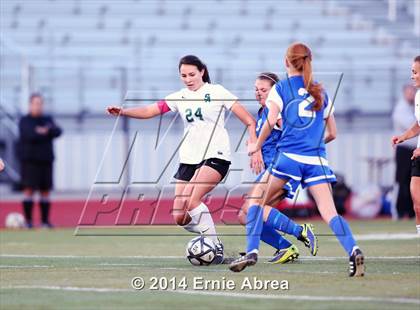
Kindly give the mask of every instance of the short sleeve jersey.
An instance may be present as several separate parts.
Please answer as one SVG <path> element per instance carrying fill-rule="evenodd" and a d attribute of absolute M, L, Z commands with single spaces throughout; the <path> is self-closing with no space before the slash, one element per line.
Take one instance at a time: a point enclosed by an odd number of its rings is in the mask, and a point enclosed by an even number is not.
<path fill-rule="evenodd" d="M 165 101 L 171 111 L 178 112 L 182 118 L 184 123 L 184 136 L 179 153 L 181 163 L 188 164 L 197 164 L 206 159 L 211 158 L 219 158 L 225 160 L 230 161 L 231 157 L 229 136 L 225 127 L 225 110 L 230 110 L 235 101 L 237 101 L 237 97 L 220 85 L 206 83 L 196 91 L 192 91 L 186 88 L 166 96 Z"/>
<path fill-rule="evenodd" d="M 274 104 L 278 106 L 280 110 L 282 118 L 283 132 L 277 147 L 280 152 L 309 156 L 320 156 L 326 159 L 326 153 L 324 139 L 324 135 L 325 119 L 334 112 L 334 108 L 326 93 L 323 94 L 324 99 L 322 107 L 319 111 L 312 110 L 314 99 L 305 88 L 302 76 L 293 76 L 278 82 L 271 90 L 267 99 L 267 104 L 268 108 Z"/>

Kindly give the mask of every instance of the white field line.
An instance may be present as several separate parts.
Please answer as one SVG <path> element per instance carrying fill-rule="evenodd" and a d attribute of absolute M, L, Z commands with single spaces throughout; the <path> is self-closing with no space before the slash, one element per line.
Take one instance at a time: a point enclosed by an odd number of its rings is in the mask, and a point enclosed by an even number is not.
<path fill-rule="evenodd" d="M 223 272 L 227 270 L 217 269 L 206 267 L 199 269 L 195 266 L 189 267 L 162 267 L 157 269 L 161 270 L 176 271 L 185 271 L 192 272 L 190 271 L 211 272 Z M 0 269 L 24 269 L 35 268 L 33 269 L 40 268 L 60 268 L 55 266 L 49 266 L 27 265 L 17 266 L 4 265 L 0 265 Z M 101 263 L 94 266 L 113 268 L 111 267 L 151 267 L 145 264 L 123 264 Z M 323 271 L 314 271 L 292 270 L 282 270 L 283 273 L 289 273 L 296 274 L 294 273 L 316 274 L 338 274 L 341 272 Z M 265 264 L 269 264 L 268 262 L 264 262 Z"/>
<path fill-rule="evenodd" d="M 9 269 L 18 269 L 35 268 L 53 268 L 54 266 L 36 265 L 0 265 L 0 268 Z"/>
<path fill-rule="evenodd" d="M 91 255 L 93 256 L 85 255 L 47 255 L 25 254 L 0 254 L 0 257 L 7 258 L 47 258 L 70 259 L 93 259 L 97 258 L 106 259 L 184 259 L 184 256 L 147 256 L 143 255 L 127 256 L 103 256 Z M 300 256 L 298 260 L 323 261 L 348 260 L 348 257 L 344 256 L 319 256 L 315 257 L 311 256 Z M 398 260 L 405 259 L 407 260 L 420 259 L 420 256 L 367 256 L 366 259 L 369 260 Z M 272 256 L 259 256 L 263 259 L 267 259 L 272 258 Z"/>
<path fill-rule="evenodd" d="M 26 269 L 35 268 L 33 269 L 42 268 L 59 268 L 54 266 L 49 266 L 27 265 L 17 266 L 5 265 L 0 265 L 0 269 Z M 149 267 L 145 264 L 116 264 L 102 263 L 95 266 L 100 266 L 105 268 L 108 267 L 110 268 L 115 267 Z M 301 271 L 297 270 L 293 271 L 287 270 L 283 270 L 282 273 L 290 273 L 294 274 L 294 273 L 317 274 L 338 274 L 341 272 L 321 271 Z M 198 271 L 199 268 L 192 266 L 190 267 L 181 268 L 179 267 L 162 267 L 157 269 L 161 270 L 178 271 Z M 204 272 L 220 272 L 225 270 L 216 269 L 212 268 L 204 267 L 205 268 L 199 269 L 199 271 Z"/>
<path fill-rule="evenodd" d="M 413 233 L 373 233 L 371 234 L 355 234 L 354 236 L 356 240 L 369 241 L 375 241 L 394 240 L 402 240 L 419 239 L 420 242 L 420 235 Z"/>
<path fill-rule="evenodd" d="M 169 290 L 160 292 L 183 294 L 190 295 L 209 296 L 226 297 L 230 298 L 253 299 L 282 300 L 303 301 L 315 301 L 326 302 L 330 301 L 345 302 L 367 302 L 386 303 L 409 304 L 416 304 L 420 305 L 420 299 L 408 298 L 390 298 L 382 297 L 360 296 L 321 296 L 299 295 L 284 295 L 262 294 L 243 293 L 225 292 L 182 290 Z M 133 289 L 102 288 L 88 287 L 56 286 L 35 286 L 2 286 L 0 289 L 32 289 L 53 290 L 64 291 L 87 292 L 105 293 L 116 292 L 123 292 L 140 293 Z"/>
<path fill-rule="evenodd" d="M 293 274 L 297 273 L 314 274 L 342 274 L 342 272 L 322 271 L 314 271 L 294 270 L 283 270 L 280 272 L 285 273 L 289 273 Z M 182 268 L 176 267 L 167 267 L 157 268 L 160 270 L 184 271 L 198 271 L 197 267 L 193 266 L 189 267 Z M 226 270 L 216 269 L 212 269 L 207 267 L 203 267 L 205 268 L 199 270 L 202 272 L 223 272 Z M 264 262 L 265 264 L 269 264 L 268 262 Z"/>
<path fill-rule="evenodd" d="M 149 265 L 140 263 L 99 263 L 98 266 L 105 266 L 103 267 L 111 266 L 109 267 L 116 266 L 123 266 L 121 267 L 128 266 L 126 267 L 135 266 L 141 266 L 150 267 Z"/>

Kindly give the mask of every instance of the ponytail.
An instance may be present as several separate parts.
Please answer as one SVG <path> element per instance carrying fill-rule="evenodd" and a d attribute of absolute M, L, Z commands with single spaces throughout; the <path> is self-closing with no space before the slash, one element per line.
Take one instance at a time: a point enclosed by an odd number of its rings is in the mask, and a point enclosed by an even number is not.
<path fill-rule="evenodd" d="M 203 64 L 204 73 L 202 77 L 203 82 L 207 83 L 211 83 L 211 81 L 207 67 L 207 65 Z"/>
<path fill-rule="evenodd" d="M 322 107 L 324 98 L 323 97 L 323 89 L 322 85 L 313 81 L 312 63 L 312 54 L 310 49 L 305 44 L 301 43 L 295 43 L 290 45 L 286 53 L 286 57 L 289 62 L 297 71 L 302 72 L 304 81 L 304 85 L 309 94 L 315 99 L 314 106 L 311 108 L 315 111 L 319 111 Z"/>
<path fill-rule="evenodd" d="M 312 108 L 314 111 L 318 111 L 322 108 L 323 102 L 323 89 L 322 85 L 318 83 L 314 83 L 313 78 L 312 70 L 312 66 L 310 58 L 307 56 L 304 57 L 303 67 L 303 71 L 304 83 L 305 87 L 309 93 L 315 100 L 314 104 Z"/>

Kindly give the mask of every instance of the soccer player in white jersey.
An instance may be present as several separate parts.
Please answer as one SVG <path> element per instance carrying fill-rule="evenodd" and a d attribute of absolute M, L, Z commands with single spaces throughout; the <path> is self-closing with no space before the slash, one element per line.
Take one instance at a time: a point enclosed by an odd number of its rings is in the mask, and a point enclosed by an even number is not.
<path fill-rule="evenodd" d="M 202 202 L 202 198 L 214 188 L 226 175 L 229 168 L 231 157 L 229 137 L 224 121 L 225 109 L 233 112 L 247 127 L 250 141 L 256 142 L 256 123 L 254 118 L 239 102 L 237 97 L 220 85 L 211 83 L 207 67 L 199 58 L 193 55 L 187 55 L 179 61 L 179 71 L 181 79 L 186 87 L 169 95 L 165 99 L 145 107 L 138 107 L 127 109 L 115 106 L 107 107 L 107 112 L 115 116 L 119 115 L 141 119 L 151 118 L 172 111 L 180 114 L 184 122 L 184 137 L 179 151 L 180 165 L 174 177 L 176 181 L 173 214 L 176 223 L 188 231 L 206 235 L 216 243 L 216 255 L 215 264 L 223 263 L 223 246 L 218 237 L 212 217 L 207 206 Z M 262 154 L 256 154 L 251 160 L 251 167 L 262 166 Z"/>
<path fill-rule="evenodd" d="M 411 128 L 410 128 L 400 136 L 393 136 L 391 141 L 394 146 L 397 144 L 401 143 L 408 139 L 418 136 L 418 140 L 417 147 L 413 152 L 411 160 L 412 160 L 412 167 L 410 187 L 414 208 L 416 216 L 416 222 L 417 234 L 420 235 L 420 55 L 415 57 L 411 69 L 412 73 L 411 77 L 413 81 L 414 85 L 417 89 L 415 100 L 415 115 L 417 120 Z"/>
<path fill-rule="evenodd" d="M 288 231 L 299 239 L 305 237 L 313 255 L 317 253 L 317 240 L 307 225 L 298 225 L 277 210 L 268 205 L 267 198 L 282 189 L 289 180 L 299 181 L 303 187 L 308 187 L 325 222 L 327 222 L 342 246 L 349 256 L 349 276 L 364 276 L 364 257 L 355 240 L 349 225 L 345 219 L 338 215 L 332 197 L 330 183 L 335 183 L 335 177 L 328 165 L 325 144 L 336 138 L 336 127 L 333 112 L 333 106 L 321 84 L 314 82 L 312 74 L 312 51 L 303 43 L 294 43 L 287 49 L 285 61 L 288 78 L 280 81 L 271 89 L 266 102 L 269 109 L 268 120 L 263 127 L 256 144 L 249 144 L 249 154 L 259 150 L 277 122 L 280 112 L 283 121 L 282 125 L 283 132 L 277 147 L 278 152 L 275 163 L 269 167 L 261 180 L 266 181 L 255 185 L 252 194 L 252 201 L 247 211 L 247 253 L 230 264 L 229 268 L 236 273 L 249 266 L 256 264 L 258 257 L 259 242 L 264 225 L 283 231 Z M 326 126 L 326 136 L 324 130 Z"/>

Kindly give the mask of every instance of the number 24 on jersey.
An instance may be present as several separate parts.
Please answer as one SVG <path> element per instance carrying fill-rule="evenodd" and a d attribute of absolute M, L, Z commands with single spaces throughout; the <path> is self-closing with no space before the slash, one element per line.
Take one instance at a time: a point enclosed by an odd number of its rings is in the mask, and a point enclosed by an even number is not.
<path fill-rule="evenodd" d="M 198 107 L 194 113 L 193 115 L 193 110 L 189 108 L 185 110 L 185 116 L 187 121 L 190 122 L 194 122 L 195 118 L 200 120 L 202 121 L 204 120 L 203 117 L 200 107 Z"/>

